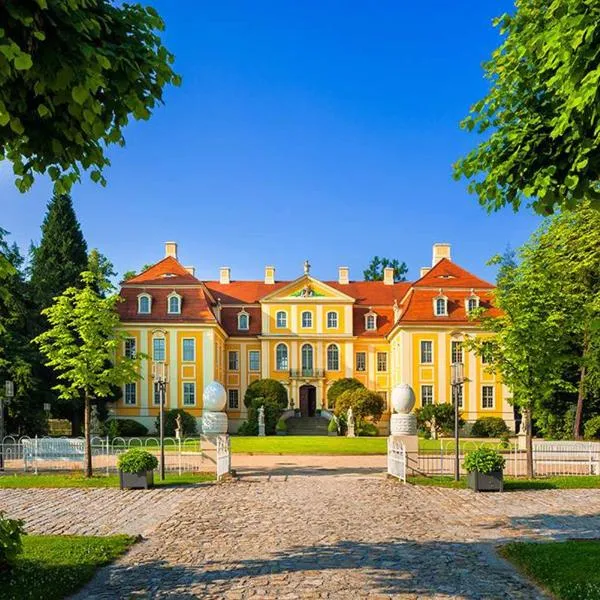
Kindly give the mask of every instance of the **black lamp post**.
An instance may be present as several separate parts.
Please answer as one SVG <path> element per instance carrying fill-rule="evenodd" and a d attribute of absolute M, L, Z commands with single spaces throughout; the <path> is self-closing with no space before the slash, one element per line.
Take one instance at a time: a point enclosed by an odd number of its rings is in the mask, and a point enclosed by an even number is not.
<path fill-rule="evenodd" d="M 460 460 L 459 437 L 459 395 L 461 391 L 461 387 L 465 381 L 464 374 L 464 364 L 461 362 L 456 362 L 451 364 L 451 376 L 452 396 L 454 407 L 454 422 L 455 458 L 455 480 L 460 481 Z"/>
<path fill-rule="evenodd" d="M 161 481 L 164 481 L 165 477 L 164 433 L 164 406 L 166 394 L 166 389 L 168 381 L 168 375 L 167 364 L 162 361 L 153 361 L 152 371 L 154 384 L 157 388 L 159 393 L 159 433 L 160 455 L 159 472 Z"/>

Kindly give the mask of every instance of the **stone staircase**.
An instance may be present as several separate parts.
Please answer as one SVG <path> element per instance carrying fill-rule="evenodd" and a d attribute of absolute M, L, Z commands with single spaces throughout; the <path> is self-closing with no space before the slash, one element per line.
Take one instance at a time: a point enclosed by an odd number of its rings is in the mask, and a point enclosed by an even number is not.
<path fill-rule="evenodd" d="M 328 419 L 316 415 L 315 417 L 291 417 L 286 420 L 289 435 L 320 436 L 327 436 Z"/>

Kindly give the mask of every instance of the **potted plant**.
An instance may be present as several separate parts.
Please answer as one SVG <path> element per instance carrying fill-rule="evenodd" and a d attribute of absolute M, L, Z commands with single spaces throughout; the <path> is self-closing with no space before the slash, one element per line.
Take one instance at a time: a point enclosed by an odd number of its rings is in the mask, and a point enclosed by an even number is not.
<path fill-rule="evenodd" d="M 157 458 L 149 452 L 138 448 L 133 448 L 118 456 L 118 464 L 120 483 L 120 489 L 147 489 L 154 486 L 154 470 L 158 465 Z"/>
<path fill-rule="evenodd" d="M 496 450 L 489 447 L 483 446 L 470 452 L 465 456 L 465 460 L 463 465 L 468 474 L 468 484 L 470 488 L 477 492 L 482 491 L 503 491 L 503 469 L 505 464 L 505 460 L 501 454 Z"/>
<path fill-rule="evenodd" d="M 338 436 L 338 425 L 337 421 L 335 417 L 332 417 L 329 421 L 327 429 L 328 433 L 328 436 Z"/>
<path fill-rule="evenodd" d="M 276 435 L 287 435 L 288 431 L 288 428 L 286 422 L 283 418 L 280 417 L 277 422 L 275 427 L 276 431 Z"/>

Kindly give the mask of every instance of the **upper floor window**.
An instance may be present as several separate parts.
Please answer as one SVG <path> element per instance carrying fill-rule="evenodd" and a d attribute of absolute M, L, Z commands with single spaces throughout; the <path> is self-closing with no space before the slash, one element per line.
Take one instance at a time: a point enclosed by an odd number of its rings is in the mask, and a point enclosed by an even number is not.
<path fill-rule="evenodd" d="M 248 359 L 249 357 L 249 371 L 260 371 L 260 352 L 256 350 L 249 351 Z"/>
<path fill-rule="evenodd" d="M 138 296 L 138 314 L 151 314 L 151 296 L 147 294 L 142 294 Z"/>
<path fill-rule="evenodd" d="M 283 371 L 288 370 L 288 348 L 285 344 L 281 343 L 276 346 L 276 369 L 279 371 Z"/>
<path fill-rule="evenodd" d="M 375 313 L 370 310 L 365 316 L 365 329 L 368 331 L 375 331 L 377 328 L 377 317 L 376 313 Z"/>
<path fill-rule="evenodd" d="M 239 367 L 239 353 L 236 351 L 229 351 L 228 354 L 228 369 L 231 371 L 238 371 Z"/>
<path fill-rule="evenodd" d="M 339 371 L 339 350 L 336 344 L 330 344 L 327 349 L 327 370 L 332 371 Z"/>
<path fill-rule="evenodd" d="M 440 295 L 434 299 L 434 310 L 435 316 L 448 316 L 448 298 L 444 296 Z"/>
<path fill-rule="evenodd" d="M 187 338 L 182 340 L 182 357 L 183 361 L 187 362 L 191 362 L 195 361 L 195 339 L 191 338 Z"/>
<path fill-rule="evenodd" d="M 126 338 L 124 342 L 124 353 L 125 357 L 130 358 L 134 358 L 136 354 L 136 338 Z"/>
<path fill-rule="evenodd" d="M 377 371 L 380 372 L 386 372 L 387 370 L 387 352 L 377 352 Z"/>
<path fill-rule="evenodd" d="M 278 311 L 276 314 L 276 327 L 281 329 L 282 328 L 287 328 L 287 313 L 284 311 Z"/>
<path fill-rule="evenodd" d="M 173 293 L 168 296 L 168 314 L 181 314 L 181 298 L 177 293 Z"/>
<path fill-rule="evenodd" d="M 465 302 L 465 309 L 468 314 L 475 310 L 479 307 L 479 301 L 480 301 L 479 297 L 475 294 L 473 289 L 471 289 L 471 293 L 467 298 Z"/>
<path fill-rule="evenodd" d="M 164 337 L 154 337 L 153 340 L 153 355 L 152 357 L 154 361 L 159 362 L 164 362 L 166 359 L 166 341 Z"/>
<path fill-rule="evenodd" d="M 461 341 L 451 341 L 451 360 L 452 364 L 459 363 L 463 363 L 463 349 Z"/>
<path fill-rule="evenodd" d="M 301 351 L 302 371 L 310 373 L 313 369 L 313 347 L 309 344 L 303 344 Z"/>
<path fill-rule="evenodd" d="M 308 311 L 304 311 L 301 316 L 301 320 L 302 328 L 312 328 L 312 312 Z"/>
<path fill-rule="evenodd" d="M 327 328 L 331 328 L 334 329 L 338 327 L 338 313 L 335 311 L 331 311 L 327 313 Z"/>
<path fill-rule="evenodd" d="M 490 408 L 488 409 L 494 408 L 494 388 L 491 384 L 482 386 L 481 402 L 482 408 Z"/>
<path fill-rule="evenodd" d="M 359 372 L 365 372 L 366 370 L 366 353 L 364 352 L 357 352 L 356 355 L 356 371 Z"/>
<path fill-rule="evenodd" d="M 421 364 L 428 364 L 433 363 L 433 342 L 428 340 L 423 340 L 420 344 L 420 360 Z"/>
<path fill-rule="evenodd" d="M 242 310 L 242 311 L 238 313 L 238 330 L 249 330 L 249 314 L 244 310 Z"/>

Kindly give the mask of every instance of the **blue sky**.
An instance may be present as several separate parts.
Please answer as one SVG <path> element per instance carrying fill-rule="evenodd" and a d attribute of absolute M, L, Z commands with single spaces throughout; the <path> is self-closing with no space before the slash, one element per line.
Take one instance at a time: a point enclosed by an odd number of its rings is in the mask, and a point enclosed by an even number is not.
<path fill-rule="evenodd" d="M 300 1 L 211 2 L 158 0 L 153 3 L 166 21 L 165 43 L 176 56 L 175 68 L 183 77 L 183 86 L 166 91 L 166 102 L 149 121 L 131 124 L 126 131 L 127 147 L 110 151 L 113 166 L 106 171 L 106 189 L 87 180 L 73 188 L 72 197 L 87 240 L 110 258 L 120 273 L 163 258 L 163 241 L 177 240 L 182 263 L 195 265 L 200 278 L 217 278 L 219 265 L 231 266 L 233 278 L 262 278 L 264 264 L 275 264 L 278 279 L 299 277 L 305 257 L 310 259 L 315 277 L 336 279 L 338 265 L 348 265 L 357 280 L 373 254 L 407 261 L 410 278 L 431 261 L 431 246 L 435 241 L 452 243 L 454 261 L 490 280 L 495 272 L 484 264 L 494 254 L 523 243 L 540 221 L 526 210 L 516 215 L 509 209 L 489 216 L 451 175 L 451 164 L 475 144 L 475 137 L 459 130 L 458 123 L 487 89 L 481 66 L 501 39 L 491 24 L 493 17 L 512 8 L 511 2 L 408 3 L 393 1 L 368 2 Z M 40 178 L 29 193 L 21 196 L 14 188 L 6 165 L 0 167 L 0 223 L 24 249 L 39 238 L 39 229 L 52 186 Z"/>

